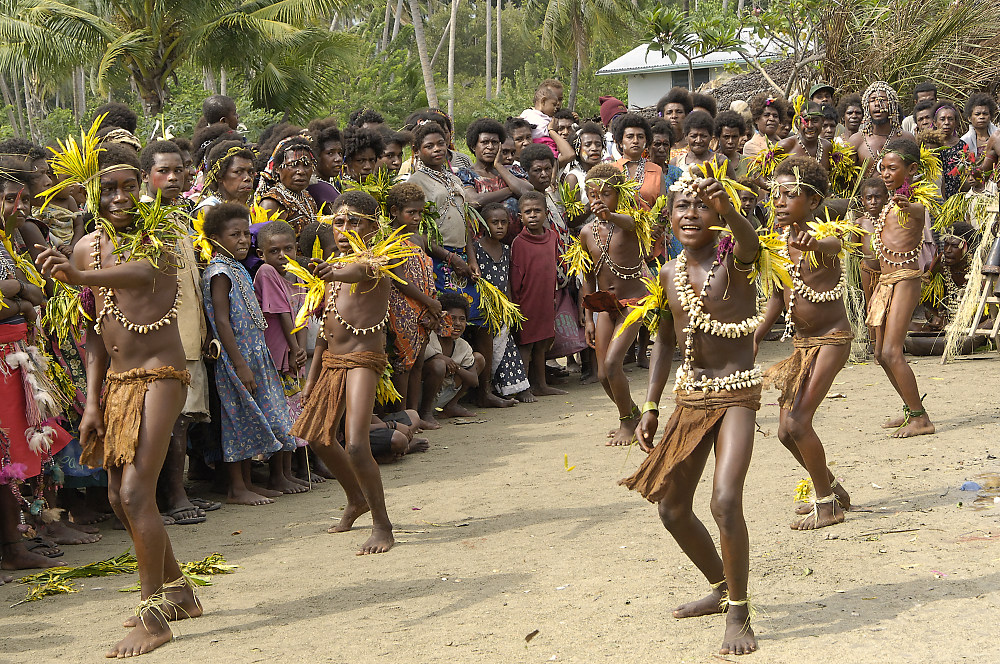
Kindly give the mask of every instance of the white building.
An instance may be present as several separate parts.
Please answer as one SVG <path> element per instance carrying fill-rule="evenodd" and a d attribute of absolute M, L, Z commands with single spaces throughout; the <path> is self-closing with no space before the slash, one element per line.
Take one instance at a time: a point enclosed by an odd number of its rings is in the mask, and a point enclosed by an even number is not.
<path fill-rule="evenodd" d="M 627 106 L 632 107 L 644 107 L 653 106 L 673 86 L 688 87 L 688 61 L 678 53 L 674 61 L 657 51 L 650 51 L 648 43 L 639 46 L 609 63 L 597 71 L 597 75 L 626 75 L 628 84 L 628 95 Z M 746 65 L 745 61 L 736 51 L 721 51 L 692 59 L 695 89 L 725 72 L 726 65 Z M 744 30 L 743 39 L 749 45 L 753 44 L 748 31 Z M 765 45 L 757 44 L 758 52 L 765 53 Z"/>

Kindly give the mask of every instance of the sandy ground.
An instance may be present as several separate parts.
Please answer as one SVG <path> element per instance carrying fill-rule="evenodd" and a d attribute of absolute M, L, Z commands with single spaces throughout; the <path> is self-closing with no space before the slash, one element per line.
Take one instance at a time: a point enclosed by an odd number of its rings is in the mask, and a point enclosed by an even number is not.
<path fill-rule="evenodd" d="M 168 528 L 179 559 L 192 561 L 216 550 L 241 569 L 201 590 L 206 616 L 177 624 L 176 640 L 142 659 L 146 662 L 566 662 L 718 662 L 738 659 L 716 656 L 724 628 L 722 616 L 677 621 L 668 614 L 679 602 L 706 594 L 707 585 L 662 527 L 653 506 L 615 484 L 639 464 L 642 451 L 605 448 L 604 433 L 616 420 L 600 386 L 572 386 L 570 395 L 502 411 L 481 411 L 473 423 L 429 433 L 433 449 L 382 470 L 399 545 L 387 555 L 354 557 L 369 531 L 367 517 L 352 534 L 325 534 L 345 503 L 336 483 L 262 507 L 224 507 L 202 525 Z M 935 358 L 912 362 L 939 435 L 902 441 L 890 440 L 878 426 L 900 404 L 880 369 L 873 364 L 847 367 L 832 390 L 847 396 L 826 400 L 817 419 L 829 456 L 858 508 L 843 525 L 805 533 L 791 531 L 793 486 L 805 475 L 775 438 L 778 413 L 773 392 L 766 393 L 745 496 L 751 543 L 751 593 L 766 613 L 755 624 L 761 647 L 748 661 L 928 662 L 995 661 L 1000 585 L 1000 507 L 993 500 L 1000 482 L 997 355 L 940 366 Z M 82 591 L 8 609 L 25 591 L 17 583 L 0 588 L 0 660 L 14 662 L 95 662 L 125 631 L 119 626 L 138 598 L 118 591 L 137 580 L 129 576 L 84 580 Z M 75 566 L 117 554 L 129 546 L 124 533 L 107 529 L 97 545 L 69 547 L 63 560 Z M 696 510 L 716 535 L 708 508 L 710 475 L 696 494 Z M 645 371 L 630 370 L 637 402 L 644 400 Z M 788 349 L 768 342 L 760 359 L 768 366 Z M 965 479 L 995 488 L 978 493 L 957 490 Z"/>

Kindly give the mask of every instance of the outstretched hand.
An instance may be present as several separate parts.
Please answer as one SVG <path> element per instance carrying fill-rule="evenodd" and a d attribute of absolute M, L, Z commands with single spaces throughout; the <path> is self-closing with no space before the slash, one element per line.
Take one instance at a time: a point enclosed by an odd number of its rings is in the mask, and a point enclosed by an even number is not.
<path fill-rule="evenodd" d="M 35 248 L 42 249 L 41 253 L 36 257 L 35 262 L 39 270 L 44 276 L 54 278 L 64 283 L 74 285 L 78 284 L 81 273 L 72 263 L 68 257 L 56 249 L 44 247 L 36 244 Z"/>
<path fill-rule="evenodd" d="M 819 242 L 812 234 L 806 231 L 802 231 L 789 238 L 789 245 L 801 251 L 817 251 L 819 248 Z"/>
<path fill-rule="evenodd" d="M 725 189 L 719 181 L 714 178 L 706 178 L 699 181 L 696 186 L 700 197 L 710 209 L 717 213 L 721 217 L 727 215 L 735 209 L 729 196 Z"/>
<path fill-rule="evenodd" d="M 310 268 L 316 277 L 328 282 L 336 281 L 335 274 L 336 268 L 332 265 L 324 261 L 313 259 L 310 262 Z"/>

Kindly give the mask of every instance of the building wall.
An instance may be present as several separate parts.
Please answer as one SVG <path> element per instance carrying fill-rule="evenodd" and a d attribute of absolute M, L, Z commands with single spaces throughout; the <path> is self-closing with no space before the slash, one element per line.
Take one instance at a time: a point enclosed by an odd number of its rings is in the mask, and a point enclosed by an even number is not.
<path fill-rule="evenodd" d="M 688 88 L 688 73 L 686 68 L 680 70 L 628 75 L 628 99 L 627 104 L 629 108 L 654 106 L 659 99 L 672 87 L 677 86 Z M 709 81 L 713 77 L 722 72 L 722 67 L 704 67 L 694 69 L 694 81 L 696 89 Z"/>

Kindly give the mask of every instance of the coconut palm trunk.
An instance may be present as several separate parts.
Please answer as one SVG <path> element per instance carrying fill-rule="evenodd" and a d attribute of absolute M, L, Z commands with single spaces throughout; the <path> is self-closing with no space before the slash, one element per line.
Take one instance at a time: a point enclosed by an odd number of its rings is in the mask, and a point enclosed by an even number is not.
<path fill-rule="evenodd" d="M 497 38 L 497 51 L 496 74 L 496 96 L 499 97 L 501 93 L 502 67 L 502 0 L 497 0 L 496 32 Z"/>
<path fill-rule="evenodd" d="M 492 96 L 492 0 L 486 0 L 485 36 L 486 46 L 486 60 L 485 71 L 486 75 L 485 94 L 486 101 L 490 101 Z"/>
<path fill-rule="evenodd" d="M 424 82 L 426 96 L 430 107 L 438 107 L 438 100 L 426 44 L 425 35 L 418 0 L 408 0 L 414 29 L 414 33 Z"/>
<path fill-rule="evenodd" d="M 448 72 L 448 112 L 449 116 L 454 117 L 454 102 L 455 90 L 454 85 L 455 63 L 455 56 L 458 8 L 461 0 L 452 0 L 451 5 L 451 13 L 449 39 Z"/>

